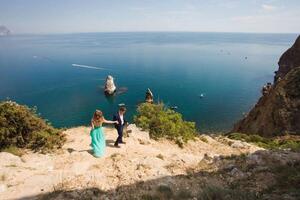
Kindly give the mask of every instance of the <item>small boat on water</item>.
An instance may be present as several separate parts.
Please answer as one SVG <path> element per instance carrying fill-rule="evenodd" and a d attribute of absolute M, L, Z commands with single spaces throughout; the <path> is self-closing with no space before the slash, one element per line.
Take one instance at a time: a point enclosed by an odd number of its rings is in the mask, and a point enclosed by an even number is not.
<path fill-rule="evenodd" d="M 178 109 L 178 106 L 171 106 L 170 108 L 171 110 L 175 110 Z"/>
<path fill-rule="evenodd" d="M 203 98 L 205 96 L 202 92 L 200 95 L 197 95 L 201 98 Z"/>

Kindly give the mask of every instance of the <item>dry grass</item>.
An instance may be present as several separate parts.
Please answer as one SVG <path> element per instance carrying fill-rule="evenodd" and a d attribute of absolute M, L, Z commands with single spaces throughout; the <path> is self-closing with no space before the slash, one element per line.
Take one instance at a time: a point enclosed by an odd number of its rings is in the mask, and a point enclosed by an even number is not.
<path fill-rule="evenodd" d="M 164 160 L 164 156 L 162 154 L 158 154 L 156 157 L 162 160 Z"/>
<path fill-rule="evenodd" d="M 136 169 L 138 170 L 145 169 L 149 170 L 147 169 L 151 169 L 151 167 L 145 164 L 140 163 L 139 165 L 138 163 Z"/>
<path fill-rule="evenodd" d="M 10 146 L 2 150 L 0 150 L 4 152 L 11 153 L 12 154 L 20 157 L 24 154 L 22 150 L 14 146 Z"/>
<path fill-rule="evenodd" d="M 208 143 L 208 141 L 206 137 L 202 135 L 200 135 L 199 138 L 202 142 Z"/>
<path fill-rule="evenodd" d="M 118 160 L 122 160 L 120 159 L 124 156 L 123 155 L 119 153 L 115 153 L 111 155 L 110 158 L 115 162 L 120 161 Z"/>
<path fill-rule="evenodd" d="M 9 165 L 4 166 L 6 167 L 17 167 L 17 165 L 15 164 L 11 164 Z"/>
<path fill-rule="evenodd" d="M 0 181 L 3 182 L 7 180 L 7 178 L 5 174 L 2 174 L 0 177 Z"/>

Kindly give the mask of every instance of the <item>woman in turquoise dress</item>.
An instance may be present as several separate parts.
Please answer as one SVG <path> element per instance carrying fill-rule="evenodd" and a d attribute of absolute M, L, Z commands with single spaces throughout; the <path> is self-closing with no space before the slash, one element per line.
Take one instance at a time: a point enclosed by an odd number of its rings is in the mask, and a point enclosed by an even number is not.
<path fill-rule="evenodd" d="M 113 124 L 116 123 L 117 125 L 118 121 L 110 121 L 105 119 L 102 112 L 100 110 L 96 110 L 91 121 L 91 124 L 92 128 L 90 133 L 91 139 L 91 144 L 93 151 L 93 155 L 96 157 L 101 157 L 104 155 L 105 151 L 105 147 L 106 145 L 104 132 L 102 126 L 103 123 Z"/>

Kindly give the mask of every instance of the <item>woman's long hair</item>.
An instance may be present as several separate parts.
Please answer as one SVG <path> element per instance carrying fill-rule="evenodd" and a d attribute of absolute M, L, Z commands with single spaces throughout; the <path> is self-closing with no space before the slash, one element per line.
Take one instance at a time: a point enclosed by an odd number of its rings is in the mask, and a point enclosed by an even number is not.
<path fill-rule="evenodd" d="M 98 110 L 96 110 L 93 116 L 93 121 L 96 122 L 101 123 L 103 120 L 103 115 L 102 111 Z"/>

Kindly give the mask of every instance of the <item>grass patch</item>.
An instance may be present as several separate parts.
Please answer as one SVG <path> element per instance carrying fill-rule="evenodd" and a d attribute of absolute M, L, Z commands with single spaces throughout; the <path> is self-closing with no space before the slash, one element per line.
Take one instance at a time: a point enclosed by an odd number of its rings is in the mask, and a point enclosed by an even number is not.
<path fill-rule="evenodd" d="M 250 135 L 239 133 L 232 133 L 227 136 L 231 139 L 232 139 L 244 141 L 249 143 L 253 143 L 263 148 L 268 149 L 289 149 L 293 151 L 300 152 L 300 140 L 299 138 L 291 137 L 283 137 L 265 138 L 258 135 Z"/>
<path fill-rule="evenodd" d="M 115 160 L 115 162 L 120 160 L 122 156 L 120 153 L 115 153 L 111 155 L 110 157 L 114 162 Z"/>
<path fill-rule="evenodd" d="M 13 153 L 17 153 L 17 148 L 27 148 L 35 151 L 39 151 L 44 153 L 61 147 L 64 143 L 66 139 L 64 135 L 61 130 L 52 127 L 50 123 L 40 117 L 36 112 L 36 108 L 30 108 L 26 106 L 20 105 L 14 102 L 9 101 L 5 101 L 0 103 L 0 151 L 10 151 Z"/>
<path fill-rule="evenodd" d="M 17 146 L 11 146 L 7 147 L 1 150 L 3 152 L 11 153 L 12 154 L 20 157 L 21 156 L 24 154 L 21 149 L 16 147 Z"/>
<path fill-rule="evenodd" d="M 198 137 L 200 138 L 199 139 L 203 142 L 208 143 L 208 141 L 206 137 L 202 135 Z"/>
<path fill-rule="evenodd" d="M 134 123 L 139 127 L 145 130 L 149 130 L 150 137 L 154 139 L 165 138 L 175 141 L 179 146 L 183 146 L 183 143 L 186 143 L 188 140 L 192 139 L 196 136 L 196 132 L 195 123 L 183 120 L 182 115 L 172 110 L 165 107 L 162 103 L 156 104 L 143 103 L 138 106 L 137 110 L 137 114 L 134 118 Z"/>

